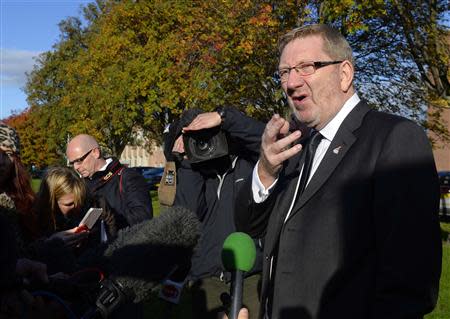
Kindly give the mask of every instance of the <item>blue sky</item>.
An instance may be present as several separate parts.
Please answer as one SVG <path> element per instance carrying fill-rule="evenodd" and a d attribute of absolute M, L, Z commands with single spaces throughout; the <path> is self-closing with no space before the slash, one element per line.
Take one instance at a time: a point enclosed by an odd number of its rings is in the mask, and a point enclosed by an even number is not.
<path fill-rule="evenodd" d="M 6 118 L 14 112 L 20 112 L 27 107 L 26 97 L 22 89 L 26 82 L 25 72 L 30 72 L 35 62 L 33 58 L 42 52 L 51 50 L 53 45 L 58 42 L 59 34 L 58 22 L 70 16 L 81 17 L 81 6 L 94 1 L 84 0 L 49 0 L 45 1 L 35 0 L 0 0 L 0 119 Z"/>

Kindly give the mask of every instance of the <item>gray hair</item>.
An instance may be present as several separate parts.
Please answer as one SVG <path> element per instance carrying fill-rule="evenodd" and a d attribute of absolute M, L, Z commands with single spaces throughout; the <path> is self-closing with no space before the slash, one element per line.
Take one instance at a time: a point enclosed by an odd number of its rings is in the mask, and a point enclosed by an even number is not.
<path fill-rule="evenodd" d="M 292 30 L 280 37 L 278 44 L 279 55 L 281 56 L 282 53 L 287 44 L 296 39 L 303 38 L 310 36 L 319 36 L 323 39 L 324 43 L 323 51 L 334 60 L 348 60 L 354 66 L 354 60 L 352 50 L 348 42 L 340 32 L 334 28 L 325 24 L 312 24 L 310 25 L 306 25 Z"/>

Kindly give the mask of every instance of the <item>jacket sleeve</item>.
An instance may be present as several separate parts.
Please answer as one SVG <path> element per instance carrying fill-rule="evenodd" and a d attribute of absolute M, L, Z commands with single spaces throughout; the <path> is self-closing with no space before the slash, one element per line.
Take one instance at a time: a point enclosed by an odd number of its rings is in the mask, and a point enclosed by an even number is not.
<path fill-rule="evenodd" d="M 178 163 L 177 164 L 177 182 L 176 193 L 174 202 L 174 206 L 181 206 L 186 208 L 197 214 L 197 217 L 202 221 L 207 211 L 207 208 L 205 196 L 205 181 L 202 175 L 197 171 L 193 170 L 188 160 L 185 159 Z"/>
<path fill-rule="evenodd" d="M 266 230 L 268 226 L 269 219 L 274 207 L 279 188 L 278 185 L 265 201 L 261 203 L 255 203 L 252 191 L 252 177 L 249 177 L 244 183 L 238 193 L 235 204 L 235 210 L 234 220 L 237 231 L 247 232 L 252 238 L 264 238 L 266 234 Z"/>
<path fill-rule="evenodd" d="M 438 178 L 429 142 L 422 129 L 410 121 L 403 121 L 394 127 L 386 139 L 377 161 L 374 179 L 374 207 L 370 208 L 374 217 L 377 260 L 375 279 L 376 288 L 371 318 L 421 318 L 435 307 L 438 295 L 442 252 L 438 215 L 439 195 Z"/>
<path fill-rule="evenodd" d="M 262 135 L 264 131 L 265 124 L 249 117 L 233 107 L 225 107 L 225 117 L 222 124 L 222 128 L 228 135 L 236 155 L 242 156 L 243 155 L 248 155 L 255 164 L 259 156 Z"/>
<path fill-rule="evenodd" d="M 151 198 L 149 188 L 146 183 L 144 177 L 136 171 L 132 169 L 125 169 L 123 173 L 123 194 L 126 205 L 125 212 L 122 213 L 126 218 L 129 224 L 132 225 L 153 218 L 153 211 Z"/>

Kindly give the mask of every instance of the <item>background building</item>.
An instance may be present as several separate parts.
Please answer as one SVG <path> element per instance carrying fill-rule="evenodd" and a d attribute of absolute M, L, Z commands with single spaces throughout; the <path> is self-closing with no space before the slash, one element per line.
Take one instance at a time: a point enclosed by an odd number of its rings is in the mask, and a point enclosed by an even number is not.
<path fill-rule="evenodd" d="M 440 171 L 450 171 L 450 142 L 444 143 L 439 140 L 437 140 L 435 135 L 431 131 L 428 135 L 432 138 L 437 141 L 433 148 L 433 152 L 436 164 L 437 170 Z M 450 109 L 445 109 L 442 114 L 442 120 L 446 122 L 447 126 L 447 129 L 450 133 Z"/>
<path fill-rule="evenodd" d="M 159 146 L 153 145 L 149 152 L 146 148 L 139 146 L 135 146 L 127 145 L 122 153 L 120 157 L 120 162 L 129 166 L 130 167 L 148 166 L 155 167 L 163 167 L 165 164 L 165 159 L 162 148 L 163 147 Z"/>

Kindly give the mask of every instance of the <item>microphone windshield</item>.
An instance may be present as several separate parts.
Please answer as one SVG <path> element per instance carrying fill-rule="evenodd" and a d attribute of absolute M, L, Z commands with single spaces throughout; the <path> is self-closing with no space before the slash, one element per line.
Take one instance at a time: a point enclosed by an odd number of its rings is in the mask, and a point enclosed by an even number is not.
<path fill-rule="evenodd" d="M 250 271 L 253 268 L 256 256 L 256 250 L 254 242 L 252 238 L 248 234 L 241 232 L 234 232 L 229 235 L 225 240 L 223 245 L 222 256 L 222 263 L 226 270 L 231 271 L 238 270 L 246 272 Z"/>
<path fill-rule="evenodd" d="M 182 207 L 171 207 L 162 212 L 160 216 L 122 230 L 118 234 L 117 238 L 106 249 L 103 254 L 103 267 L 115 281 L 119 283 L 127 291 L 131 291 L 134 296 L 134 302 L 142 301 L 148 297 L 152 289 L 162 280 L 171 274 L 175 269 L 186 266 L 189 262 L 199 237 L 200 224 L 196 215 L 192 212 Z"/>

